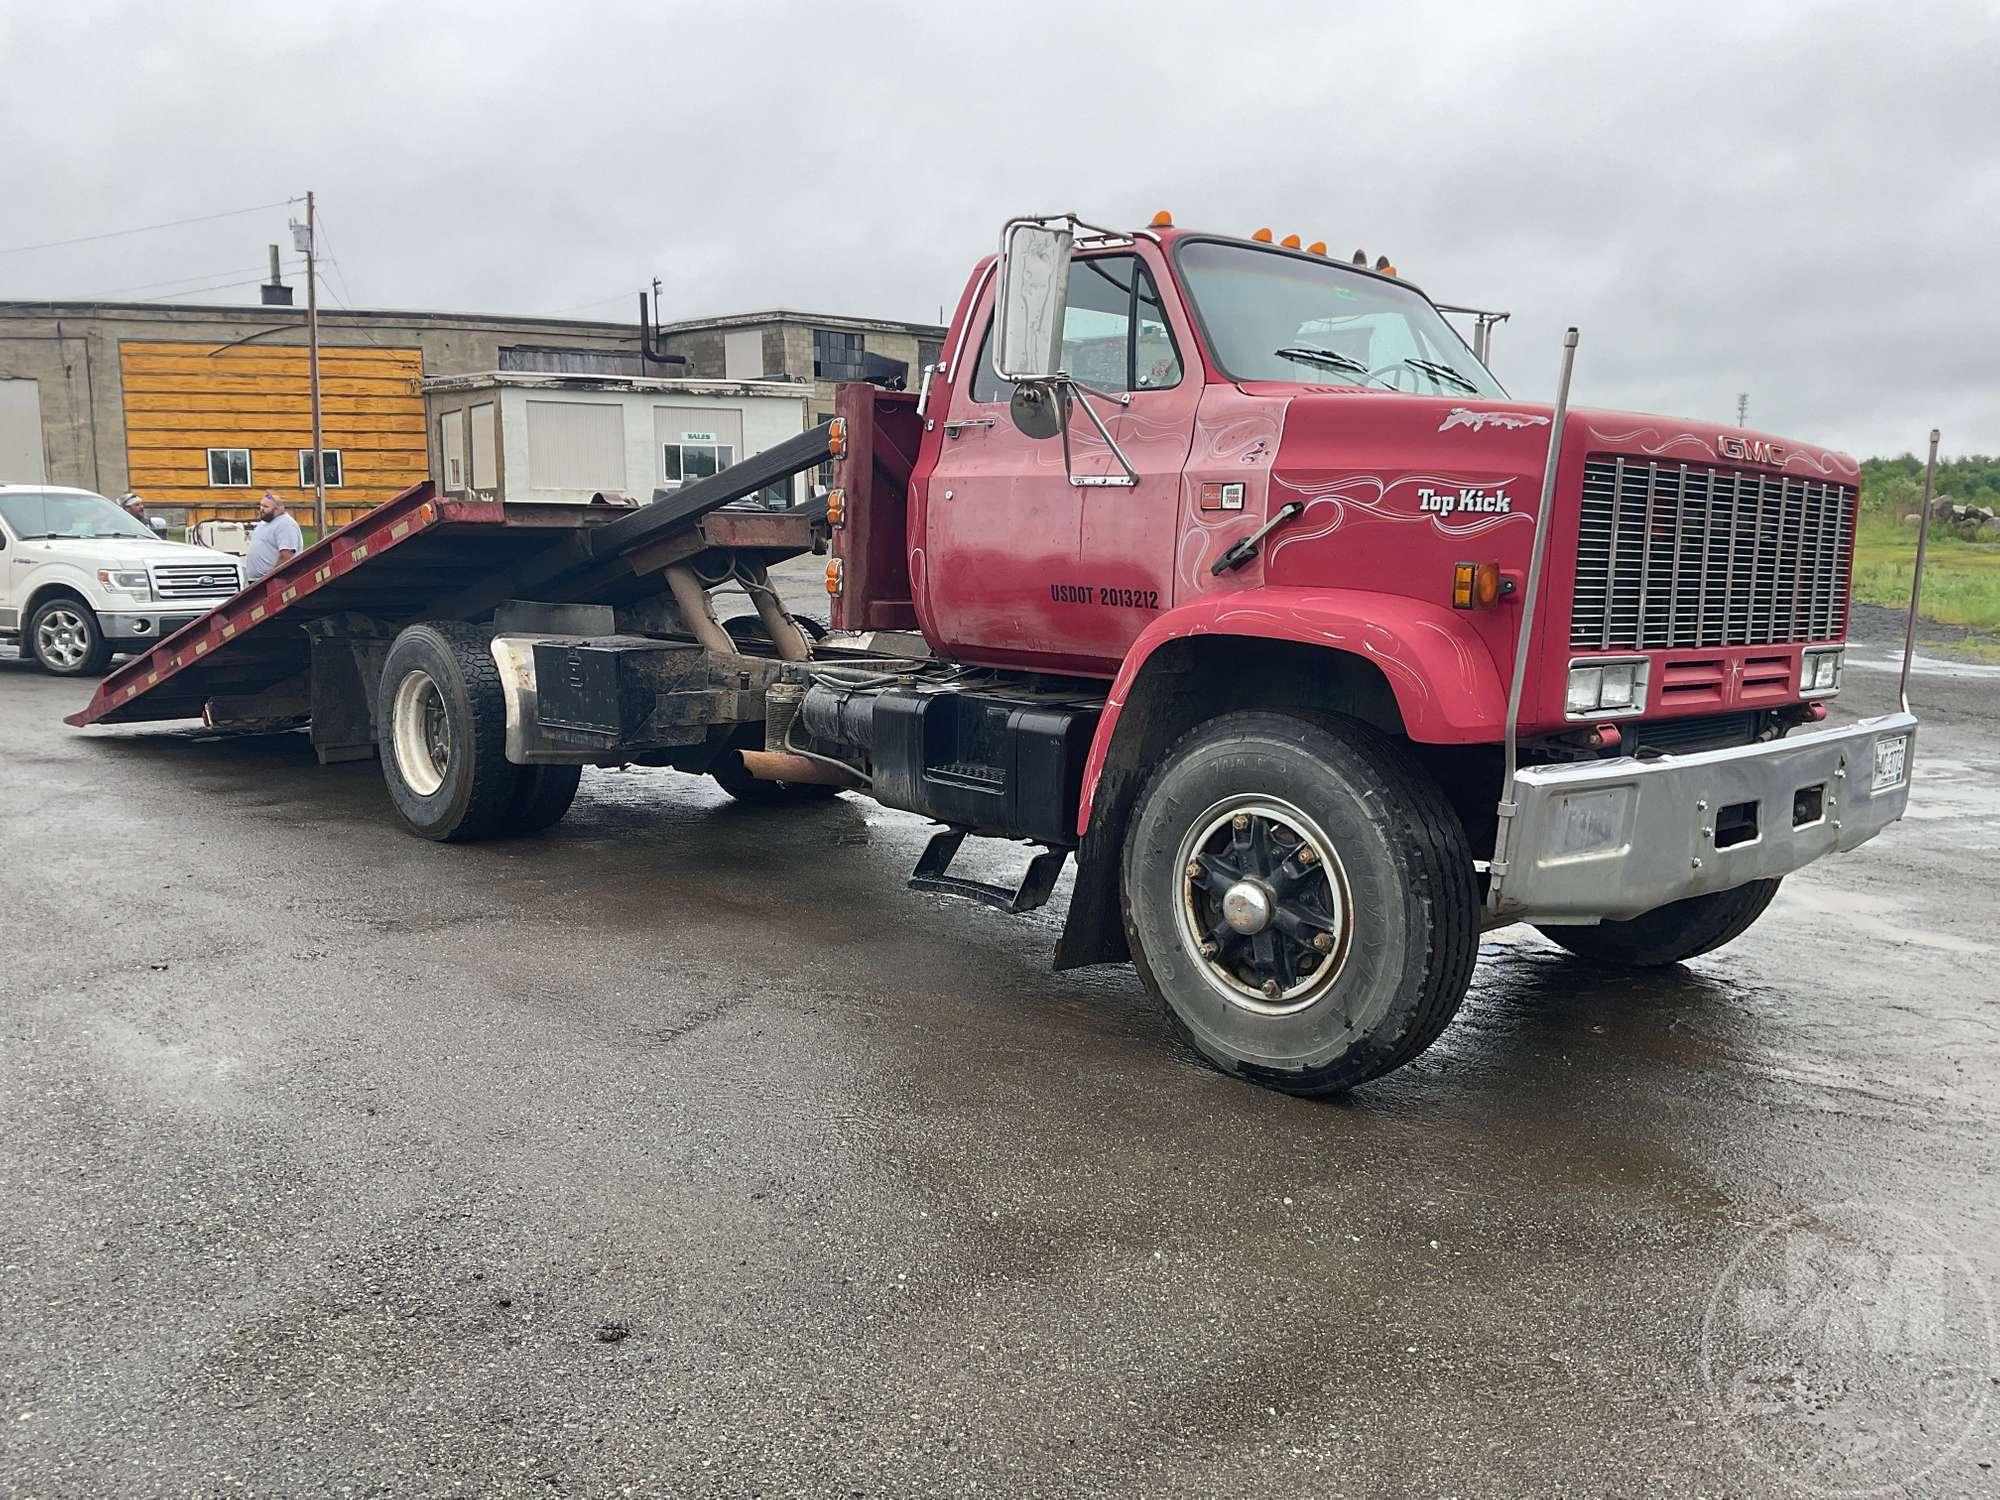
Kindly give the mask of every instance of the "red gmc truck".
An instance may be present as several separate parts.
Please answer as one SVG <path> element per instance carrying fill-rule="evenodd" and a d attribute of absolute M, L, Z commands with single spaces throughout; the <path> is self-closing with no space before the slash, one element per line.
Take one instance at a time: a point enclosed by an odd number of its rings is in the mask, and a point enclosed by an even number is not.
<path fill-rule="evenodd" d="M 378 752 L 395 814 L 422 837 L 463 841 L 548 828 L 567 810 L 583 764 L 647 763 L 713 776 L 736 796 L 781 807 L 852 789 L 940 824 L 911 884 L 1022 911 L 1046 903 L 1070 858 L 1076 869 L 1056 967 L 1131 962 L 1189 1042 L 1220 1069 L 1296 1094 L 1344 1090 L 1401 1066 L 1441 1034 L 1467 990 L 1482 929 L 1526 921 L 1572 952 L 1609 963 L 1660 966 L 1710 951 L 1749 928 L 1791 870 L 1870 839 L 1906 808 L 1916 721 L 1907 711 L 1831 729 L 1821 723 L 1841 681 L 1857 495 L 1855 462 L 1819 447 L 1702 423 L 1567 407 L 1572 332 L 1554 405 L 1513 400 L 1416 285 L 1259 232 L 1248 240 L 1173 227 L 1101 230 L 1069 216 L 1014 219 L 962 292 L 941 357 L 916 392 L 844 386 L 836 420 L 654 503 L 552 515 L 414 490 L 332 537 L 108 678 L 75 723 L 189 716 L 307 722 L 324 759 Z M 772 561 L 827 552 L 833 631 L 802 630 L 767 581 Z M 1018 886 L 999 888 L 950 871 L 966 837 L 1016 840 L 1034 848 Z M 798 512 L 753 515 L 728 504 L 833 458 L 837 487 Z M 719 624 L 714 592 L 742 587 L 757 613 Z"/>

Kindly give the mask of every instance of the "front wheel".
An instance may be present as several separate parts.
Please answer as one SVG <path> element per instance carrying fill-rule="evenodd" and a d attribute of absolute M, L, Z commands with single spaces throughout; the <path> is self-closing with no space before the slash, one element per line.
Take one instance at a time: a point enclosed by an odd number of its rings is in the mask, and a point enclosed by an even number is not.
<path fill-rule="evenodd" d="M 1357 722 L 1254 711 L 1229 714 L 1193 730 L 1172 749 L 1141 793 L 1128 828 L 1123 863 L 1123 906 L 1128 940 L 1139 972 L 1184 1037 L 1204 1058 L 1225 1072 L 1295 1094 L 1335 1093 L 1384 1074 L 1422 1053 L 1452 1019 L 1467 987 L 1477 954 L 1478 912 L 1472 857 L 1462 825 L 1438 789 L 1381 735 Z"/>
<path fill-rule="evenodd" d="M 1580 957 L 1611 966 L 1644 968 L 1669 966 L 1706 953 L 1740 937 L 1767 909 L 1781 884 L 1778 879 L 1755 881 L 1724 891 L 1692 897 L 1654 909 L 1629 920 L 1607 920 L 1593 926 L 1542 925 L 1537 928 L 1547 938 Z"/>
<path fill-rule="evenodd" d="M 108 665 L 112 649 L 93 610 L 79 599 L 63 596 L 46 601 L 33 612 L 25 635 L 23 656 L 30 656 L 46 671 L 54 675 L 72 677 L 101 675 Z"/>

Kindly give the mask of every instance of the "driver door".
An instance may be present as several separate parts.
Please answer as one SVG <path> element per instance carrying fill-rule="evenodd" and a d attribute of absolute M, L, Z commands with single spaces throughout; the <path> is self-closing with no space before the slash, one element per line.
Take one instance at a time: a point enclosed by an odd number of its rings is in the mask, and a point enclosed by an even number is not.
<path fill-rule="evenodd" d="M 1033 440 L 1016 429 L 1008 411 L 1013 388 L 993 374 L 989 344 L 994 290 L 990 285 L 976 314 L 978 363 L 955 381 L 938 462 L 929 482 L 923 579 L 927 619 L 947 650 L 969 661 L 1085 674 L 1112 676 L 1134 639 L 1170 601 L 1181 473 L 1187 459 L 1201 383 L 1181 354 L 1193 347 L 1180 308 L 1160 293 L 1172 281 L 1148 262 L 1153 246 L 1139 245 L 1075 258 L 1064 316 L 1063 369 L 1085 385 L 1128 398 L 1127 405 L 1083 393 L 1139 476 L 1135 486 L 1074 486 L 1065 470 L 1061 437 Z M 1072 463 L 1077 475 L 1122 477 L 1123 469 L 1084 410 L 1072 408 L 1069 420 Z"/>

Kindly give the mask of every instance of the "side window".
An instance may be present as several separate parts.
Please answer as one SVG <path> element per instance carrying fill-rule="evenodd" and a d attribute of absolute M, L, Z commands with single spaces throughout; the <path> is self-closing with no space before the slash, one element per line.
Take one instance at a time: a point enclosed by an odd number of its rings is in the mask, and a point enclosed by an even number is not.
<path fill-rule="evenodd" d="M 1155 282 L 1137 256 L 1097 256 L 1073 262 L 1064 317 L 1063 368 L 1085 385 L 1113 392 L 1172 388 L 1181 381 L 1182 368 Z M 1009 400 L 1012 388 L 994 375 L 990 361 L 990 320 L 971 387 L 971 399 L 982 404 Z"/>

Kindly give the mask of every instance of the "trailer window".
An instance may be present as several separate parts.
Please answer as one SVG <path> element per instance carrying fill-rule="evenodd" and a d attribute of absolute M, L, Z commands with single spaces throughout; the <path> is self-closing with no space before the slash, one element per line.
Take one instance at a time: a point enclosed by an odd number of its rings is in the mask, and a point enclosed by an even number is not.
<path fill-rule="evenodd" d="M 1182 367 L 1154 280 L 1136 256 L 1120 255 L 1083 258 L 1072 265 L 1064 318 L 1063 369 L 1085 385 L 1113 392 L 1167 389 L 1180 383 Z M 1010 400 L 1013 386 L 994 375 L 990 360 L 990 321 L 972 383 L 971 400 L 984 404 Z"/>

